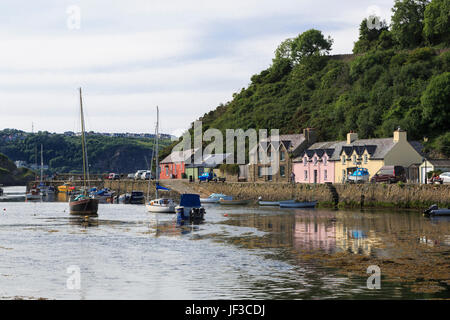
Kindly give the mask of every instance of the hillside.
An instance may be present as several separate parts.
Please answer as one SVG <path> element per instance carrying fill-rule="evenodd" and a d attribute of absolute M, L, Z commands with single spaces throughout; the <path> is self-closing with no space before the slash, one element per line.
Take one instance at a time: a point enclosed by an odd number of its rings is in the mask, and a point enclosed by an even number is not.
<path fill-rule="evenodd" d="M 6 185 L 4 186 L 13 185 L 25 185 L 27 181 L 30 181 L 34 179 L 34 173 L 30 170 L 23 168 L 17 168 L 11 160 L 10 160 L 4 155 L 0 153 L 0 185 Z"/>
<path fill-rule="evenodd" d="M 44 165 L 49 165 L 49 172 L 54 173 L 80 173 L 82 169 L 82 161 L 81 138 L 77 136 L 66 136 L 62 134 L 53 134 L 46 132 L 41 132 L 34 134 L 27 133 L 17 130 L 6 129 L 0 132 L 0 152 L 4 154 L 14 161 L 19 160 L 25 161 L 29 164 L 40 164 L 40 145 L 43 144 Z M 153 148 L 153 139 L 147 138 L 139 138 L 113 137 L 94 135 L 87 135 L 87 145 L 90 169 L 91 173 L 103 173 L 110 172 L 129 173 L 134 172 L 139 169 L 143 169 L 147 168 L 152 156 Z M 170 141 L 169 139 L 159 140 L 162 147 L 166 146 Z"/>
<path fill-rule="evenodd" d="M 328 55 L 334 40 L 325 38 L 319 30 L 310 29 L 296 38 L 284 40 L 275 52 L 272 65 L 258 74 L 252 76 L 249 85 L 233 95 L 232 100 L 217 107 L 200 118 L 203 122 L 203 129 L 216 128 L 223 131 L 228 128 L 280 129 L 281 133 L 297 133 L 309 126 L 317 129 L 319 140 L 331 140 L 344 139 L 346 133 L 352 130 L 358 132 L 361 138 L 391 137 L 394 129 L 400 127 L 408 131 L 408 138 L 424 141 L 428 152 L 438 156 L 450 156 L 450 63 L 449 38 L 450 22 L 448 1 L 421 1 L 397 0 L 393 9 L 392 25 L 388 26 L 384 21 L 379 22 L 377 29 L 369 29 L 367 19 L 363 20 L 360 26 L 360 36 L 354 47 L 354 54 L 335 56 Z M 398 21 L 409 19 L 418 12 L 422 14 L 418 19 L 414 30 L 407 29 Z M 418 6 L 415 10 L 404 9 L 405 4 Z M 447 19 L 442 30 L 442 23 L 438 21 L 444 15 Z"/>

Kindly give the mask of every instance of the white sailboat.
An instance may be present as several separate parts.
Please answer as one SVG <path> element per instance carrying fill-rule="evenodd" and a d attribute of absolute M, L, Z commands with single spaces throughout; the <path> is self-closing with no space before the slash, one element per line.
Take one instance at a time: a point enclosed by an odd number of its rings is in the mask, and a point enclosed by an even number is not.
<path fill-rule="evenodd" d="M 169 189 L 159 186 L 159 163 L 158 159 L 159 139 L 159 110 L 157 106 L 157 115 L 156 132 L 155 138 L 156 144 L 155 149 L 156 147 L 156 168 L 155 173 L 156 171 L 155 184 L 155 199 L 149 201 L 146 205 L 148 212 L 161 213 L 175 213 L 175 205 L 174 200 L 166 198 L 158 198 L 158 190 L 167 190 Z M 149 190 L 150 188 L 151 179 L 149 179 Z"/>

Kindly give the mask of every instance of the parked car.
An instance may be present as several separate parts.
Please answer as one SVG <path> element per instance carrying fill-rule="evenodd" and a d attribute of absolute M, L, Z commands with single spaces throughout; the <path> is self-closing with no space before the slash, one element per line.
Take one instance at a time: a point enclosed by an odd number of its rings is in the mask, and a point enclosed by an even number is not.
<path fill-rule="evenodd" d="M 135 175 L 134 173 L 131 173 L 127 175 L 127 179 L 134 179 Z"/>
<path fill-rule="evenodd" d="M 382 182 L 391 183 L 395 183 L 400 181 L 405 182 L 406 182 L 406 172 L 403 166 L 384 166 L 369 180 L 373 183 Z"/>
<path fill-rule="evenodd" d="M 450 172 L 443 172 L 445 173 L 441 173 L 439 176 L 442 180 L 443 183 L 450 183 Z"/>
<path fill-rule="evenodd" d="M 116 173 L 109 173 L 108 177 L 107 178 L 107 179 L 112 180 L 116 180 L 120 179 L 120 175 Z"/>
<path fill-rule="evenodd" d="M 216 182 L 218 181 L 225 182 L 225 178 L 218 177 L 215 173 L 211 172 L 206 172 L 204 173 L 198 177 L 199 182 L 205 181 L 208 182 L 212 181 Z"/>
<path fill-rule="evenodd" d="M 143 180 L 146 180 L 153 179 L 151 172 L 152 171 L 146 171 L 142 173 L 140 178 Z"/>
<path fill-rule="evenodd" d="M 143 173 L 147 171 L 148 170 L 139 170 L 135 173 L 134 178 L 136 180 L 141 179 L 142 172 Z"/>

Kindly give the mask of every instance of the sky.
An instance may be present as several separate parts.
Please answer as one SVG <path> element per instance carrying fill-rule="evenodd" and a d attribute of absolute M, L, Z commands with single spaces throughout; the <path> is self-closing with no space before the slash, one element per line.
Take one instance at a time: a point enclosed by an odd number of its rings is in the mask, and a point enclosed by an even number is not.
<path fill-rule="evenodd" d="M 276 48 L 283 40 L 293 37 L 311 28 L 317 29 L 334 39 L 332 54 L 350 53 L 357 38 L 359 23 L 373 12 L 389 22 L 394 0 L 270 0 L 119 0 L 26 0 L 1 0 L 0 5 L 0 129 L 13 128 L 24 130 L 59 132 L 80 130 L 78 88 L 82 86 L 87 130 L 99 132 L 129 132 L 154 133 L 156 118 L 156 105 L 160 110 L 160 132 L 179 135 L 203 114 L 232 99 L 232 94 L 249 85 L 251 76 L 270 66 Z"/>

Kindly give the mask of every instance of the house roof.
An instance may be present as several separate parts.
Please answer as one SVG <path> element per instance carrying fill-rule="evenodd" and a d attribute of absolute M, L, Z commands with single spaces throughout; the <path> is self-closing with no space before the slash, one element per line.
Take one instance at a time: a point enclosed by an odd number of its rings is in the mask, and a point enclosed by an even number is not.
<path fill-rule="evenodd" d="M 450 167 L 450 159 L 428 159 L 426 160 L 434 166 L 438 166 L 442 167 L 442 166 L 446 167 Z"/>
<path fill-rule="evenodd" d="M 287 151 L 295 152 L 298 147 L 302 145 L 302 144 L 306 139 L 304 135 L 305 134 L 286 134 L 284 135 L 279 135 L 279 140 L 280 144 L 283 144 Z M 266 143 L 270 143 L 271 141 L 270 136 L 266 139 L 261 139 L 260 143 L 264 142 Z M 251 151 L 252 153 L 256 151 L 257 146 L 255 146 Z"/>
<path fill-rule="evenodd" d="M 161 161 L 159 162 L 162 163 L 171 163 L 186 162 L 192 156 L 193 156 L 197 149 L 189 149 L 191 150 L 179 151 L 175 151 Z"/>

